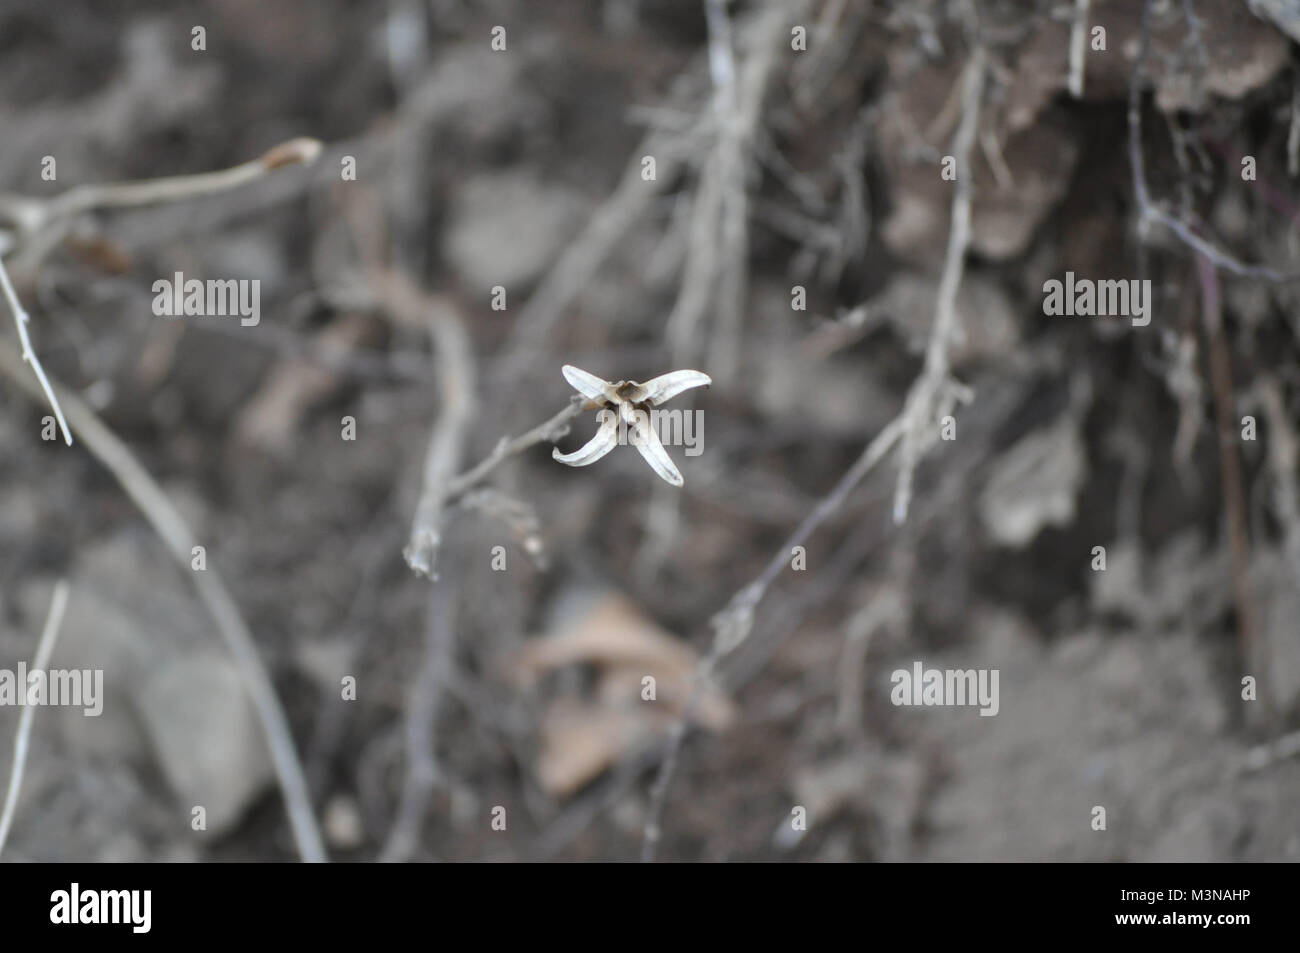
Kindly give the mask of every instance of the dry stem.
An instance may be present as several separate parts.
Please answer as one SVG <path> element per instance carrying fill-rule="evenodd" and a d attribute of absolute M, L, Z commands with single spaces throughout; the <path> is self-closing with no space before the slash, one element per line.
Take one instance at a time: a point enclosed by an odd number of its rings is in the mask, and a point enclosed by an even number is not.
<path fill-rule="evenodd" d="M 288 722 L 269 676 L 258 655 L 256 643 L 220 575 L 211 567 L 199 573 L 189 569 L 196 538 L 171 500 L 123 442 L 75 395 L 58 386 L 71 426 L 95 458 L 108 469 L 144 515 L 175 560 L 190 577 L 235 660 L 259 718 L 286 805 L 299 854 L 304 861 L 317 862 L 327 859 Z M 42 397 L 43 391 L 24 373 L 22 359 L 7 347 L 0 346 L 0 371 L 35 400 Z"/>
<path fill-rule="evenodd" d="M 1072 24 L 1069 51 L 1069 71 L 1068 86 L 1070 94 L 1077 99 L 1082 98 L 1084 86 L 1084 67 L 1086 56 L 1087 25 L 1090 0 L 1076 0 L 1074 18 Z"/>
<path fill-rule="evenodd" d="M 36 705 L 27 704 L 22 710 L 15 739 L 10 781 L 3 810 L 0 814 L 0 854 L 2 856 L 15 813 L 23 776 Z M 63 579 L 55 587 L 50 608 L 32 666 L 33 670 L 46 670 L 60 629 L 69 594 L 69 584 Z M 19 689 L 26 692 L 26 684 Z"/>
<path fill-rule="evenodd" d="M 987 58 L 983 46 L 976 41 L 962 79 L 963 114 L 952 145 L 961 170 L 954 194 L 949 241 L 923 371 L 911 388 L 902 412 L 882 429 L 827 496 L 820 501 L 776 552 L 757 577 L 732 597 L 725 608 L 713 618 L 714 639 L 710 651 L 696 670 L 683 712 L 672 727 L 664 749 L 665 754 L 651 792 L 643 838 L 641 861 L 653 862 L 661 835 L 661 819 L 666 798 L 702 685 L 708 682 L 721 659 L 744 643 L 752 631 L 754 611 L 775 579 L 787 568 L 792 548 L 801 545 L 840 507 L 865 476 L 901 441 L 902 447 L 899 479 L 895 497 L 895 516 L 905 518 L 911 491 L 912 472 L 937 417 L 948 411 L 957 400 L 970 400 L 970 393 L 949 377 L 948 347 L 956 320 L 955 302 L 970 236 L 970 156 L 977 132 L 979 107 L 987 68 Z"/>
<path fill-rule="evenodd" d="M 1221 288 L 1215 267 L 1205 255 L 1198 255 L 1197 266 L 1202 292 L 1202 313 L 1207 340 L 1216 414 L 1216 429 L 1222 496 L 1226 516 L 1233 570 L 1233 582 L 1237 619 L 1237 633 L 1242 664 L 1250 669 L 1268 669 L 1262 645 L 1257 643 L 1254 604 L 1249 579 L 1250 552 L 1244 486 L 1237 452 L 1231 360 L 1222 320 Z M 1271 716 L 1268 679 L 1259 679 L 1259 698 L 1266 715 Z"/>
<path fill-rule="evenodd" d="M 11 282 L 2 260 L 0 260 L 0 286 L 14 318 L 21 344 L 23 362 L 31 366 L 34 373 L 40 384 L 42 391 L 54 412 L 67 445 L 71 446 L 73 441 L 61 408 L 42 366 L 32 348 L 27 329 L 29 317 L 23 308 Z"/>
<path fill-rule="evenodd" d="M 1212 243 L 1196 234 L 1188 223 L 1153 202 L 1146 181 L 1142 149 L 1141 102 L 1142 81 L 1150 47 L 1150 0 L 1145 0 L 1142 4 L 1139 50 L 1129 87 L 1128 119 L 1129 133 L 1129 155 L 1135 195 L 1139 210 L 1139 228 L 1144 230 L 1148 223 L 1154 221 L 1168 228 L 1178 239 L 1211 262 L 1215 267 L 1242 277 L 1255 277 L 1274 282 L 1286 282 L 1300 280 L 1300 272 L 1281 272 L 1267 266 L 1246 264 L 1218 248 Z"/>

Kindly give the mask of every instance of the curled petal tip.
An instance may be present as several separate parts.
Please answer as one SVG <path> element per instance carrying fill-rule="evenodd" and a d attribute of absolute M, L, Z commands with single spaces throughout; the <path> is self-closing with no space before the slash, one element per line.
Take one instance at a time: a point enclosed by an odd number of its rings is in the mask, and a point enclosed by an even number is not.
<path fill-rule="evenodd" d="M 611 452 L 618 443 L 617 417 L 611 413 L 604 416 L 604 421 L 598 431 L 586 444 L 569 454 L 562 454 L 558 447 L 554 447 L 552 453 L 553 459 L 570 466 L 580 467 L 592 464 Z"/>
<path fill-rule="evenodd" d="M 634 427 L 634 438 L 633 442 L 645 460 L 660 477 L 673 486 L 680 487 L 685 481 L 664 448 L 655 429 L 646 422 L 644 415 L 638 415 Z"/>
<path fill-rule="evenodd" d="M 562 372 L 567 382 L 576 390 L 593 401 L 604 402 L 609 399 L 610 383 L 575 366 L 566 364 L 562 366 Z"/>
<path fill-rule="evenodd" d="M 644 386 L 648 400 L 657 405 L 666 401 L 691 388 L 711 386 L 711 377 L 703 372 L 688 369 L 670 372 L 648 381 Z"/>

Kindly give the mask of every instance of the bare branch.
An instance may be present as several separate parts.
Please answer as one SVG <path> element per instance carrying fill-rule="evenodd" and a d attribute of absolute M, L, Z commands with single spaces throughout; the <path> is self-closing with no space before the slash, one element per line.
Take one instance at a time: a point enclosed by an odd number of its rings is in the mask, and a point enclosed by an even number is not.
<path fill-rule="evenodd" d="M 320 153 L 323 144 L 312 138 L 296 138 L 276 146 L 257 158 L 224 170 L 130 182 L 80 185 L 48 200 L 6 195 L 0 197 L 0 209 L 6 209 L 17 228 L 15 262 L 16 271 L 30 270 L 63 239 L 77 216 L 97 209 L 138 207 L 178 201 L 229 191 L 286 166 L 311 163 Z"/>
<path fill-rule="evenodd" d="M 1202 314 L 1209 354 L 1211 381 L 1214 397 L 1221 489 L 1231 551 L 1239 649 L 1242 664 L 1253 669 L 1268 670 L 1264 644 L 1258 641 L 1255 608 L 1249 578 L 1250 548 L 1247 530 L 1248 521 L 1245 491 L 1235 436 L 1234 411 L 1235 405 L 1231 372 L 1231 358 L 1223 326 L 1221 285 L 1213 264 L 1203 254 L 1196 259 L 1202 294 Z M 1261 682 L 1259 696 L 1265 717 L 1272 718 L 1271 694 L 1265 682 Z"/>
<path fill-rule="evenodd" d="M 1278 380 L 1272 374 L 1263 374 L 1255 387 L 1265 414 L 1269 431 L 1267 460 L 1274 479 L 1273 497 L 1275 511 L 1282 527 L 1288 562 L 1295 577 L 1296 583 L 1300 585 L 1300 481 L 1296 478 L 1300 463 L 1300 445 Z"/>
<path fill-rule="evenodd" d="M 987 57 L 983 46 L 976 41 L 962 79 L 962 117 L 953 140 L 960 171 L 954 195 L 949 240 L 923 372 L 912 385 L 902 411 L 877 434 L 853 465 L 784 542 L 757 577 L 738 592 L 713 619 L 714 639 L 710 652 L 700 664 L 693 678 L 684 711 L 673 725 L 651 795 L 643 837 L 641 860 L 653 862 L 661 835 L 661 820 L 666 797 L 702 685 L 707 684 L 720 660 L 745 642 L 752 630 L 755 609 L 775 579 L 787 568 L 790 550 L 804 543 L 844 502 L 865 476 L 900 442 L 902 458 L 894 510 L 896 521 L 905 519 L 910 498 L 912 474 L 936 417 L 945 413 L 958 401 L 970 401 L 970 392 L 949 376 L 948 346 L 956 323 L 956 300 L 970 236 L 971 194 L 970 156 L 977 132 L 979 108 L 987 69 Z"/>
<path fill-rule="evenodd" d="M 1294 84 L 1290 111 L 1290 120 L 1287 141 L 1287 168 L 1289 177 L 1294 178 L 1300 174 L 1300 77 L 1297 77 Z"/>
<path fill-rule="evenodd" d="M 1138 55 L 1130 82 L 1128 107 L 1129 153 L 1135 196 L 1138 204 L 1140 235 L 1150 222 L 1156 222 L 1167 228 L 1181 241 L 1218 268 L 1241 277 L 1253 277 L 1279 283 L 1300 280 L 1300 272 L 1282 272 L 1267 266 L 1246 264 L 1220 249 L 1194 232 L 1192 226 L 1152 201 L 1147 184 L 1142 151 L 1141 98 L 1142 82 L 1150 46 L 1150 0 L 1143 0 Z"/>
<path fill-rule="evenodd" d="M 140 510 L 186 575 L 190 577 L 236 662 L 259 719 L 271 756 L 301 858 L 309 863 L 327 860 L 289 724 L 270 678 L 259 657 L 255 641 L 225 583 L 213 568 L 196 573 L 189 568 L 196 539 L 177 507 L 129 449 L 84 402 L 64 388 L 58 387 L 70 422 L 92 455 L 109 471 Z M 8 348 L 0 345 L 0 371 L 33 398 L 40 400 L 43 392 L 23 371 L 22 359 Z"/>
<path fill-rule="evenodd" d="M 778 59 L 776 54 L 788 22 L 799 17 L 803 3 L 770 4 L 757 10 L 743 31 L 748 53 L 737 65 L 731 20 L 722 0 L 704 0 L 709 35 L 708 56 L 713 88 L 710 146 L 699 162 L 699 177 L 686 238 L 687 252 L 679 294 L 667 322 L 674 363 L 684 366 L 696 365 L 700 322 L 711 307 L 718 313 L 712 330 L 707 362 L 714 377 L 724 384 L 733 377 L 737 366 L 747 270 L 749 201 L 747 181 L 752 143 L 761 126 L 763 102 Z"/>
<path fill-rule="evenodd" d="M 777 551 L 760 574 L 732 597 L 728 605 L 711 620 L 715 633 L 713 646 L 694 674 L 683 711 L 672 727 L 665 749 L 665 754 L 653 788 L 643 836 L 641 861 L 653 862 L 660 837 L 660 820 L 681 747 L 703 686 L 708 683 L 718 662 L 747 639 L 752 627 L 754 610 L 772 583 L 788 564 L 789 554 L 794 547 L 803 544 L 822 523 L 837 511 L 860 481 L 881 461 L 902 435 L 904 418 L 900 415 L 889 423 L 871 442 L 851 468 L 844 474 L 830 493 L 818 503 Z"/>
<path fill-rule="evenodd" d="M 319 153 L 323 145 L 315 139 L 301 138 L 280 144 L 257 158 L 226 169 L 212 172 L 165 177 L 133 182 L 81 185 L 64 192 L 49 203 L 51 217 L 71 216 L 95 209 L 135 207 L 183 200 L 231 190 L 286 166 L 310 163 Z"/>
<path fill-rule="evenodd" d="M 436 349 L 441 400 L 438 415 L 433 426 L 425 458 L 422 491 L 413 520 L 409 541 L 404 553 L 407 563 L 414 571 L 431 579 L 437 579 L 436 560 L 441 541 L 442 521 L 449 484 L 460 464 L 475 402 L 475 359 L 468 335 L 460 316 L 451 304 L 422 294 L 396 272 L 390 272 L 381 286 L 380 297 L 392 307 L 405 310 L 412 315 L 425 314 Z"/>
<path fill-rule="evenodd" d="M 10 781 L 3 809 L 0 813 L 0 854 L 2 856 L 15 813 L 24 771 L 35 707 L 29 704 L 24 706 L 20 716 L 14 746 Z M 55 587 L 50 608 L 32 666 L 33 670 L 46 670 L 59 633 L 68 598 L 70 586 L 66 580 L 61 580 Z M 26 684 L 19 689 L 26 692 Z"/>
<path fill-rule="evenodd" d="M 1069 67 L 1068 88 L 1071 95 L 1077 99 L 1082 98 L 1084 86 L 1084 68 L 1086 48 L 1087 26 L 1090 0 L 1075 0 L 1075 12 L 1072 24 L 1069 51 Z"/>
<path fill-rule="evenodd" d="M 420 669 L 409 690 L 408 711 L 404 724 L 408 766 L 396 818 L 379 858 L 381 862 L 405 862 L 415 854 L 429 801 L 438 778 L 438 767 L 433 754 L 437 714 L 449 673 L 455 634 L 455 586 L 445 584 L 430 588 L 428 618 L 425 630 L 423 655 Z"/>
<path fill-rule="evenodd" d="M 564 251 L 525 304 L 514 326 L 501 364 L 503 377 L 513 378 L 553 335 L 561 316 L 587 285 L 621 238 L 639 219 L 684 163 L 694 129 L 679 136 L 666 135 L 656 130 L 646 136 L 628 164 L 618 188 L 590 218 L 585 229 Z M 655 157 L 657 166 L 655 182 L 646 182 L 641 177 L 641 158 L 647 155 Z"/>
<path fill-rule="evenodd" d="M 2 259 L 0 259 L 0 283 L 5 298 L 13 315 L 21 344 L 23 362 L 31 366 L 34 373 L 40 384 L 42 391 L 54 412 L 67 445 L 71 446 L 73 442 L 71 434 L 61 408 L 42 366 L 35 354 L 31 344 L 27 329 L 29 318 L 14 289 Z"/>
<path fill-rule="evenodd" d="M 1251 748 L 1234 769 L 1233 776 L 1239 776 L 1264 770 L 1274 764 L 1300 755 L 1300 731 L 1296 731 Z"/>
<path fill-rule="evenodd" d="M 900 524 L 906 519 L 911 497 L 914 470 L 937 417 L 945 413 L 954 397 L 961 398 L 949 378 L 948 348 L 956 323 L 956 299 L 964 269 L 965 255 L 970 242 L 973 167 L 971 161 L 972 148 L 976 138 L 986 70 L 986 55 L 982 45 L 975 45 L 962 79 L 962 115 L 951 146 L 959 169 L 953 196 L 948 244 L 937 296 L 935 319 L 931 331 L 921 375 L 912 386 L 904 411 L 905 427 L 902 437 L 899 472 L 894 504 L 894 520 Z"/>
<path fill-rule="evenodd" d="M 469 470 L 451 480 L 447 489 L 447 501 L 455 499 L 484 480 L 493 470 L 507 459 L 535 445 L 546 442 L 554 443 L 569 432 L 570 424 L 585 408 L 587 402 L 579 395 L 574 395 L 569 404 L 545 422 L 514 438 L 503 438 L 489 455 Z"/>

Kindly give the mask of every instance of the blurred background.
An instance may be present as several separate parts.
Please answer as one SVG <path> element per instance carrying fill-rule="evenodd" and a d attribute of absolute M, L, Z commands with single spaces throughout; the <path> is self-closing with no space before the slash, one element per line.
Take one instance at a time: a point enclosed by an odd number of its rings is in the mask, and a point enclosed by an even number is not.
<path fill-rule="evenodd" d="M 283 710 L 325 850 L 336 860 L 634 860 L 656 811 L 652 788 L 722 609 L 774 559 L 787 561 L 754 607 L 749 636 L 701 681 L 661 813 L 659 858 L 708 861 L 1279 860 L 1299 858 L 1300 515 L 1296 493 L 1297 282 L 1278 280 L 1300 263 L 1298 25 L 1269 3 L 1006 0 L 640 0 L 124 3 L 5 1 L 0 7 L 0 240 L 44 368 L 108 426 L 177 508 L 242 615 Z M 105 671 L 104 714 L 40 709 L 6 860 L 295 860 L 299 855 L 254 695 L 188 565 L 180 565 L 89 443 L 41 439 L 47 404 L 23 392 L 21 367 L 0 377 L 0 669 L 32 661 L 55 580 L 72 586 L 52 665 Z M 436 582 L 414 573 L 403 558 L 430 462 L 458 474 L 566 407 L 565 363 L 617 382 L 695 367 L 714 379 L 671 405 L 702 411 L 702 454 L 668 447 L 686 485 L 669 487 L 628 447 L 583 470 L 556 464 L 546 439 L 507 457 L 469 489 L 441 498 Z M 952 406 L 956 437 L 923 445 L 905 522 L 893 520 L 900 458 L 888 454 L 793 553 L 788 539 L 915 394 L 932 340 L 958 179 L 970 190 L 971 222 L 945 364 L 970 401 Z M 257 171 L 229 189 L 131 208 L 57 198 L 76 187 L 235 168 L 298 136 L 324 143 L 313 162 Z M 890 673 L 913 666 L 1000 671 L 1000 712 L 891 706 Z M 152 282 L 174 276 L 260 281 L 261 322 L 154 316 Z M 1069 271 L 1093 279 L 1150 279 L 1153 318 L 1045 316 L 1043 283 Z M 0 776 L 8 776 L 19 709 L 0 707 Z M 557 446 L 569 453 L 595 434 L 595 414 L 582 414 Z M 956 180 L 942 170 L 969 132 Z M 1149 195 L 1141 215 L 1132 152 Z M 0 345 L 19 353 L 8 316 Z"/>

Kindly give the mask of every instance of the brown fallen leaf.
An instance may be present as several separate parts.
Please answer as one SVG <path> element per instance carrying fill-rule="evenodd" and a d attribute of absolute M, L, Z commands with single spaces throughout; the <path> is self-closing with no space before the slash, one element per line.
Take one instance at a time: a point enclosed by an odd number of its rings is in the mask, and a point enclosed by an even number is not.
<path fill-rule="evenodd" d="M 684 711 L 700 656 L 647 617 L 628 599 L 615 591 L 573 592 L 562 600 L 549 633 L 533 640 L 503 660 L 504 675 L 519 686 L 535 687 L 548 673 L 574 665 L 590 665 L 598 670 L 592 691 L 585 697 L 563 696 L 551 699 L 545 706 L 540 725 L 540 751 L 535 768 L 540 786 L 551 796 L 566 797 L 670 727 Z M 701 687 L 694 711 L 694 719 L 711 730 L 723 731 L 735 721 L 735 706 L 720 689 L 710 685 Z M 653 678 L 654 698 L 647 698 L 647 677 Z"/>
<path fill-rule="evenodd" d="M 550 702 L 544 711 L 540 727 L 540 749 L 535 768 L 539 785 L 550 797 L 565 798 L 573 794 L 620 760 L 624 753 L 632 750 L 670 724 L 665 711 L 657 714 L 632 708 L 613 708 L 603 703 L 592 703 L 569 697 L 561 697 Z"/>
<path fill-rule="evenodd" d="M 563 600 L 548 633 L 526 644 L 507 661 L 510 672 L 526 682 L 535 680 L 547 672 L 570 664 L 589 663 L 604 666 L 654 667 L 656 677 L 683 677 L 690 674 L 698 663 L 698 656 L 689 646 L 674 637 L 640 612 L 630 600 L 615 591 L 569 593 Z"/>

